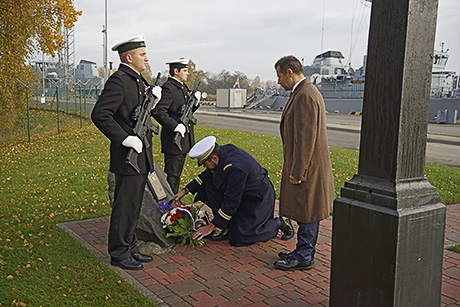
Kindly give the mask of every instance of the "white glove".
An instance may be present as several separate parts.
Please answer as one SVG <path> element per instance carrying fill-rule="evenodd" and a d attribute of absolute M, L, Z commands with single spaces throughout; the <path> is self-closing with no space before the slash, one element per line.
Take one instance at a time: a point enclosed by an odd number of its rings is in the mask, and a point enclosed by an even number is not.
<path fill-rule="evenodd" d="M 174 130 L 174 132 L 176 132 L 180 133 L 182 138 L 186 137 L 185 136 L 186 128 L 181 122 L 180 124 L 178 124 Z"/>
<path fill-rule="evenodd" d="M 154 96 L 154 100 L 152 108 L 152 111 L 160 100 L 161 98 L 162 88 L 159 86 L 154 86 L 152 89 L 152 95 Z"/>
<path fill-rule="evenodd" d="M 143 145 L 141 140 L 136 136 L 128 136 L 122 143 L 123 146 L 133 148 L 139 155 L 142 151 Z"/>
<path fill-rule="evenodd" d="M 199 104 L 201 96 L 201 92 L 200 91 L 196 91 L 194 95 L 195 95 L 196 100 L 195 105 L 196 106 Z"/>

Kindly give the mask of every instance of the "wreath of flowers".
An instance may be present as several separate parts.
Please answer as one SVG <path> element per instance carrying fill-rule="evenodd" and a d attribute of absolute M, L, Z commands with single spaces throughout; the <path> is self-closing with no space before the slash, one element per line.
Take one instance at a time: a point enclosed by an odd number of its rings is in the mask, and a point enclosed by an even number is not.
<path fill-rule="evenodd" d="M 194 205 L 187 206 L 177 202 L 173 208 L 167 201 L 162 201 L 159 208 L 160 213 L 162 213 L 161 221 L 163 228 L 167 229 L 166 237 L 175 237 L 176 243 L 181 245 L 190 244 L 191 248 L 198 247 L 202 247 L 205 243 L 205 239 L 194 239 L 192 236 L 196 229 L 209 224 L 210 220 L 206 211 L 202 210 L 203 205 L 197 206 L 192 206 Z"/>

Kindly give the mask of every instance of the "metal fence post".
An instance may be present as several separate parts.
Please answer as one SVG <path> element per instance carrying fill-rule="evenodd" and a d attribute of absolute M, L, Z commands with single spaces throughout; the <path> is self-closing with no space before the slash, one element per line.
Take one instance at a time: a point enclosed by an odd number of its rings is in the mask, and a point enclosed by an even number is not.
<path fill-rule="evenodd" d="M 29 88 L 30 84 L 32 84 L 35 80 L 30 83 L 27 85 L 17 78 L 15 79 L 24 86 L 26 87 L 26 94 L 27 118 L 27 124 L 28 138 L 29 143 L 30 141 L 30 120 L 29 95 Z"/>
<path fill-rule="evenodd" d="M 56 86 L 56 94 L 57 110 L 57 114 L 58 130 L 58 134 L 60 134 L 60 113 L 59 96 L 59 88 L 60 87 Z"/>
<path fill-rule="evenodd" d="M 82 96 L 81 90 L 81 86 L 79 86 L 79 92 L 80 96 L 79 94 L 80 110 L 80 128 L 82 128 L 82 103 L 81 94 Z"/>
<path fill-rule="evenodd" d="M 75 110 L 75 114 L 77 114 L 77 92 L 75 87 L 74 85 L 75 90 L 74 91 L 74 98 Z"/>
<path fill-rule="evenodd" d="M 86 85 L 84 85 L 84 105 L 85 115 L 86 113 L 87 108 L 86 101 L 87 96 L 86 89 Z"/>

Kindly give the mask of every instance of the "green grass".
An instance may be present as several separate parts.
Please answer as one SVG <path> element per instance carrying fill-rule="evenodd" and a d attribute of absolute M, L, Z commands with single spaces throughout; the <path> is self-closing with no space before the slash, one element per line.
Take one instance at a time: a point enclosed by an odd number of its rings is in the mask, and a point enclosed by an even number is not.
<path fill-rule="evenodd" d="M 31 106 L 29 114 L 29 120 L 31 141 L 33 141 L 35 136 L 49 133 L 54 134 L 58 133 L 58 128 L 61 133 L 71 130 L 79 129 L 81 125 L 88 125 L 92 123 L 84 118 L 88 119 L 89 114 L 82 113 L 83 119 L 81 122 L 80 117 L 80 111 L 75 112 L 74 110 L 70 111 L 60 110 L 59 117 L 59 126 L 58 123 L 58 117 L 57 110 L 49 107 L 39 107 Z M 18 124 L 8 129 L 2 130 L 0 136 L 0 147 L 11 142 L 24 141 L 28 141 L 27 116 L 26 112 L 20 115 Z"/>
<path fill-rule="evenodd" d="M 55 113 L 42 110 L 31 110 L 35 125 L 40 125 L 44 128 L 32 135 L 31 143 L 27 142 L 27 132 L 16 131 L 16 136 L 2 130 L 0 157 L 0 306 L 76 306 L 155 306 L 116 273 L 93 256 L 81 245 L 59 228 L 55 224 L 110 215 L 106 180 L 109 158 L 109 141 L 86 119 L 81 129 L 79 118 L 62 114 L 62 133 L 57 134 Z M 278 196 L 282 164 L 282 146 L 280 138 L 245 132 L 196 126 L 196 140 L 214 134 L 220 144 L 232 143 L 248 151 L 268 170 Z M 430 182 L 437 186 L 443 204 L 460 203 L 460 169 L 428 163 L 426 172 Z M 344 182 L 351 179 L 357 171 L 358 153 L 354 151 L 331 147 L 337 197 Z M 182 178 L 183 184 L 193 179 L 204 168 L 198 167 L 195 160 L 187 159 Z M 163 158 L 160 152 L 159 136 L 153 138 L 154 156 L 159 165 L 163 168 Z"/>
<path fill-rule="evenodd" d="M 447 249 L 456 253 L 460 253 L 460 244 L 459 244 L 452 246 L 447 248 Z"/>

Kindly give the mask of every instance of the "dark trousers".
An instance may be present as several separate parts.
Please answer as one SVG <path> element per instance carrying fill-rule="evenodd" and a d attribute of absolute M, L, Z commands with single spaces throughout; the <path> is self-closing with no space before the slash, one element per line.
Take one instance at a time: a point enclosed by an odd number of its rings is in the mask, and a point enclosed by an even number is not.
<path fill-rule="evenodd" d="M 313 259 L 316 251 L 315 247 L 317 242 L 320 222 L 308 223 L 298 223 L 299 227 L 297 234 L 297 243 L 295 251 L 293 252 L 293 256 L 297 261 L 309 260 Z"/>
<path fill-rule="evenodd" d="M 167 176 L 167 180 L 174 194 L 175 194 L 179 191 L 180 179 L 181 174 L 185 163 L 186 154 L 164 154 L 165 167 L 164 171 Z"/>
<path fill-rule="evenodd" d="M 137 239 L 135 235 L 135 231 L 139 218 L 147 176 L 147 174 L 125 176 L 116 174 L 115 177 L 116 182 L 115 186 L 114 201 L 112 209 L 109 231 L 108 242 L 108 251 L 112 260 L 119 261 L 131 257 L 133 253 L 138 253 L 137 243 Z"/>

